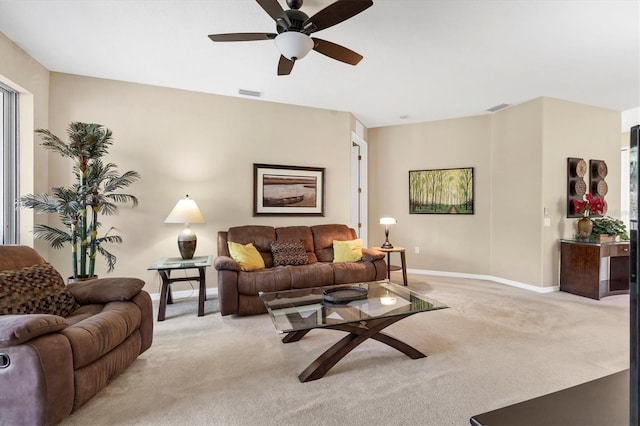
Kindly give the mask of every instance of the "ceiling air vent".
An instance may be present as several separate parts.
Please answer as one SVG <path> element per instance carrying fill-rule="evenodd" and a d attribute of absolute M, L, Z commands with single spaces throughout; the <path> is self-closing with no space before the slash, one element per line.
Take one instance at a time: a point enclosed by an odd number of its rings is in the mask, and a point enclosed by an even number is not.
<path fill-rule="evenodd" d="M 243 89 L 239 89 L 238 93 L 241 95 L 256 97 L 261 97 L 261 92 Z"/>
<path fill-rule="evenodd" d="M 500 104 L 485 110 L 492 113 L 510 106 L 509 104 Z"/>

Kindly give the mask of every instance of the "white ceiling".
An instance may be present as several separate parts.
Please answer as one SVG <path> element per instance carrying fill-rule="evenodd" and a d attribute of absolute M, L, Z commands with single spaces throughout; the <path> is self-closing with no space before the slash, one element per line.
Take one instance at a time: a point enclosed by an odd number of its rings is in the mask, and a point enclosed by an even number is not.
<path fill-rule="evenodd" d="M 0 31 L 51 71 L 62 72 L 233 96 L 241 89 L 261 92 L 263 100 L 352 112 L 367 127 L 426 121 L 481 114 L 497 104 L 517 104 L 543 95 L 623 111 L 640 106 L 640 0 L 374 0 L 373 6 L 349 20 L 313 35 L 362 53 L 364 58 L 355 68 L 314 52 L 297 62 L 290 76 L 276 76 L 279 53 L 272 41 L 214 43 L 207 38 L 207 34 L 233 32 L 275 32 L 275 23 L 254 0 L 0 0 Z M 311 16 L 333 0 L 305 0 L 302 10 Z"/>

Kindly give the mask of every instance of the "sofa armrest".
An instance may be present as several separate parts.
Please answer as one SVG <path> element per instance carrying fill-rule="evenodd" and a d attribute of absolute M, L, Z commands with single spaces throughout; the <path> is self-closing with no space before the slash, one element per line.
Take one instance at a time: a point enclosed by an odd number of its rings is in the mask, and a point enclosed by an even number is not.
<path fill-rule="evenodd" d="M 144 281 L 136 278 L 101 278 L 92 280 L 68 284 L 67 288 L 71 293 L 80 305 L 93 304 L 102 304 L 115 301 L 126 301 L 130 300 L 140 292 L 144 286 Z"/>
<path fill-rule="evenodd" d="M 14 346 L 19 345 L 34 338 L 42 335 L 59 331 L 69 326 L 68 322 L 62 317 L 56 315 L 42 314 L 28 314 L 24 315 L 4 315 L 0 316 L 0 346 Z"/>
<path fill-rule="evenodd" d="M 219 271 L 224 270 L 236 271 L 238 272 L 242 270 L 240 264 L 228 256 L 217 256 L 214 262 L 215 269 Z"/>
<path fill-rule="evenodd" d="M 362 251 L 363 255 L 362 259 L 363 261 L 374 262 L 374 261 L 384 259 L 385 255 L 384 253 L 378 250 L 367 248 L 363 248 Z"/>

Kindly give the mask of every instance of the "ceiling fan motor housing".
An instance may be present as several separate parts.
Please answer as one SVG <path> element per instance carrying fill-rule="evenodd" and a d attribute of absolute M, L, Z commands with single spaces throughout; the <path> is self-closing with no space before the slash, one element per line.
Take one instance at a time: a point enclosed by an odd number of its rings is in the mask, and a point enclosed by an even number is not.
<path fill-rule="evenodd" d="M 277 32 L 282 33 L 288 31 L 295 31 L 300 32 L 304 31 L 303 23 L 309 19 L 308 15 L 303 12 L 299 10 L 290 9 L 283 12 L 287 15 L 287 16 L 291 24 L 287 27 L 283 26 L 282 23 L 284 21 L 277 20 Z"/>

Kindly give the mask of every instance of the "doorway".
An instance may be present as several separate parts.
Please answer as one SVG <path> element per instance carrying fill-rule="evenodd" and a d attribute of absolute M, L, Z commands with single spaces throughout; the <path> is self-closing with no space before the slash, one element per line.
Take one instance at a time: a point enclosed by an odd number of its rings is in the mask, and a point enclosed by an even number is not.
<path fill-rule="evenodd" d="M 367 143 L 364 139 L 354 132 L 351 133 L 351 205 L 350 226 L 357 231 L 358 237 L 363 240 L 363 247 L 368 247 L 368 219 L 367 172 L 368 156 L 367 152 L 368 148 Z"/>

